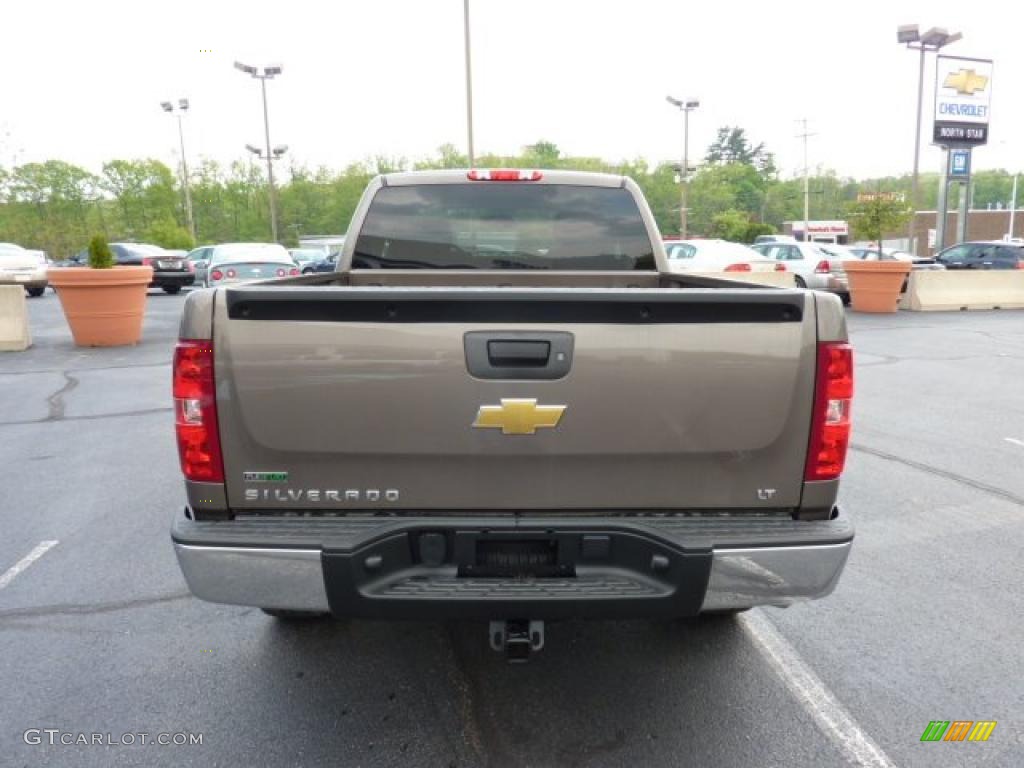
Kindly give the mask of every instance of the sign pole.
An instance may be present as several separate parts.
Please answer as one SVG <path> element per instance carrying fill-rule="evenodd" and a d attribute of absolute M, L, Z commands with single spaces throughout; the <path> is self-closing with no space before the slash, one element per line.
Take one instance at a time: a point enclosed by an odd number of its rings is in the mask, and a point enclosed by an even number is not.
<path fill-rule="evenodd" d="M 948 197 L 949 179 L 948 175 L 949 165 L 949 152 L 948 148 L 943 147 L 943 159 L 938 198 L 936 217 L 936 242 L 935 249 L 936 253 L 944 249 L 946 245 L 946 225 L 948 206 Z"/>
<path fill-rule="evenodd" d="M 960 192 L 960 197 L 958 211 L 957 242 L 960 243 L 967 241 L 968 219 L 970 207 L 971 187 L 970 176 L 965 181 L 959 182 Z"/>

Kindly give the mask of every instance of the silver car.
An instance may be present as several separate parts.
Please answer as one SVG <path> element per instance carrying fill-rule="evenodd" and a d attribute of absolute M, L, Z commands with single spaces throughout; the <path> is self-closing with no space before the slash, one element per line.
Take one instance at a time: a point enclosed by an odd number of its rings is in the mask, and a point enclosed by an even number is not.
<path fill-rule="evenodd" d="M 844 296 L 848 295 L 848 289 L 844 271 L 838 263 L 833 268 L 833 262 L 840 261 L 818 244 L 799 242 L 791 243 L 779 242 L 753 244 L 752 248 L 768 258 L 784 262 L 786 269 L 794 274 L 797 287 L 828 291 Z"/>
<path fill-rule="evenodd" d="M 301 272 L 287 250 L 279 244 L 267 243 L 233 243 L 214 246 L 205 273 L 204 286 L 210 287 L 279 278 L 289 276 L 298 276 Z"/>

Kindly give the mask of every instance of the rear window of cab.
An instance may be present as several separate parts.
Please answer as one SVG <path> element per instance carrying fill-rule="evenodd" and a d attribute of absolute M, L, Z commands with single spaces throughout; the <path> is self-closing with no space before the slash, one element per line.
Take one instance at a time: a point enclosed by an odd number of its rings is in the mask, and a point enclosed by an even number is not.
<path fill-rule="evenodd" d="M 444 269 L 655 270 L 653 247 L 637 204 L 628 189 L 565 185 L 543 185 L 495 182 L 491 183 L 416 185 L 381 188 L 373 198 L 355 246 L 352 263 L 353 269 Z"/>

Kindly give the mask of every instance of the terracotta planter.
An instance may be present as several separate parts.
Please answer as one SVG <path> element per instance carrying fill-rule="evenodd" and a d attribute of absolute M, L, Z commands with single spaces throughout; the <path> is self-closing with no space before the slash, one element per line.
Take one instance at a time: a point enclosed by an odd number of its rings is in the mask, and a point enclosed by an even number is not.
<path fill-rule="evenodd" d="M 911 268 L 910 262 L 888 261 L 845 260 L 843 266 L 847 277 L 851 298 L 852 310 L 869 313 L 896 313 L 903 284 Z"/>
<path fill-rule="evenodd" d="M 136 344 L 141 337 L 147 289 L 152 279 L 153 268 L 149 266 L 123 266 L 109 269 L 75 268 L 49 268 L 48 273 L 49 284 L 56 289 L 75 342 L 78 346 L 115 346 Z"/>

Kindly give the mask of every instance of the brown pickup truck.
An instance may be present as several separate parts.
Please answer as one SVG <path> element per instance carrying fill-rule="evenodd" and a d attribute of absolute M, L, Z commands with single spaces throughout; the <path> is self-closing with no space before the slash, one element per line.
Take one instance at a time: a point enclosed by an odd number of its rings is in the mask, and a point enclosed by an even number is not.
<path fill-rule="evenodd" d="M 491 644 L 518 659 L 543 646 L 543 621 L 568 617 L 682 617 L 819 598 L 833 591 L 848 556 L 854 529 L 835 504 L 850 431 L 852 360 L 840 299 L 831 294 L 669 273 L 657 226 L 636 184 L 619 176 L 554 171 L 478 170 L 387 174 L 370 183 L 353 217 L 336 272 L 193 292 L 186 301 L 174 363 L 176 429 L 188 502 L 171 535 L 190 590 L 204 600 L 259 607 L 279 617 L 470 618 L 489 620 Z"/>

